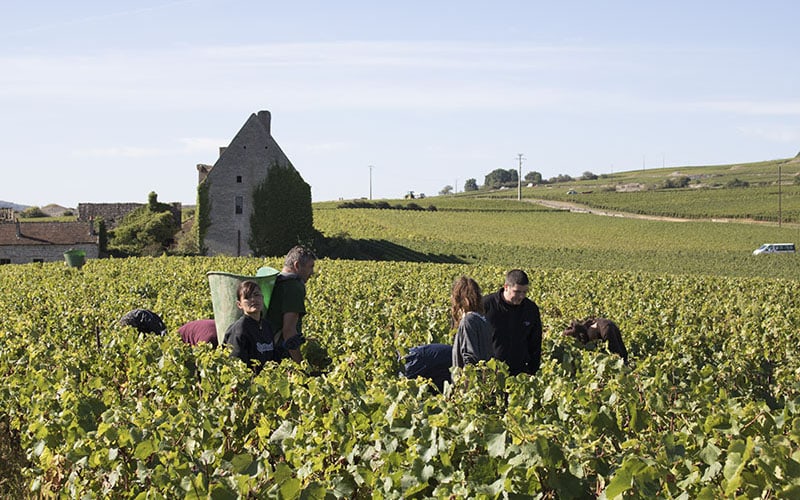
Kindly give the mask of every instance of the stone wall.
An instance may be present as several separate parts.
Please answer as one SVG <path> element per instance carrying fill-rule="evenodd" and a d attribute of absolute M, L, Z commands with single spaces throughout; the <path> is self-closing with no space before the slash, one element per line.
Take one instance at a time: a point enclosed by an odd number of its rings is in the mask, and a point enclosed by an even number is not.
<path fill-rule="evenodd" d="M 106 224 L 106 227 L 110 229 L 116 227 L 126 215 L 145 204 L 140 203 L 78 203 L 78 221 L 86 222 L 102 217 Z"/>
<path fill-rule="evenodd" d="M 54 245 L 40 245 L 12 245 L 0 247 L 0 262 L 6 262 L 14 264 L 22 264 L 36 262 L 45 262 L 66 261 L 63 254 L 68 250 L 83 250 L 86 254 L 86 259 L 94 259 L 98 258 L 99 248 L 98 244 Z"/>
<path fill-rule="evenodd" d="M 141 203 L 78 203 L 78 221 L 86 222 L 101 217 L 104 219 L 107 229 L 112 229 L 119 225 L 124 217 L 134 210 L 145 205 Z M 177 223 L 180 224 L 182 217 L 182 204 L 179 202 L 172 202 L 170 208 Z"/>

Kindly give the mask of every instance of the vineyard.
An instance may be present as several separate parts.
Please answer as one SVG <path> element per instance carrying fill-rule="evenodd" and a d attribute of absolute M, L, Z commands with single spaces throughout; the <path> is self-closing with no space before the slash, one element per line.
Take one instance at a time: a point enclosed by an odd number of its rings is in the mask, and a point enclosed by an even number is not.
<path fill-rule="evenodd" d="M 659 168 L 603 174 L 594 179 L 574 179 L 570 181 L 522 188 L 522 198 L 530 200 L 539 199 L 566 201 L 597 209 L 665 217 L 696 219 L 752 219 L 760 221 L 799 223 L 800 219 L 800 154 L 794 158 L 728 165 Z M 491 198 L 496 201 L 518 198 L 517 189 L 466 192 L 459 195 L 462 199 Z M 689 180 L 688 187 L 665 189 L 665 185 L 681 177 Z"/>
<path fill-rule="evenodd" d="M 447 199 L 443 202 L 437 198 L 430 201 L 443 207 L 438 210 L 417 212 L 393 210 L 316 208 L 314 214 L 315 226 L 328 236 L 346 236 L 369 248 L 372 259 L 491 264 L 517 266 L 526 261 L 531 267 L 587 270 L 643 271 L 661 273 L 787 278 L 800 281 L 800 267 L 797 255 L 754 257 L 751 252 L 765 242 L 795 242 L 800 234 L 799 228 L 695 221 L 685 222 L 669 222 L 589 215 L 547 210 L 537 205 L 508 200 Z"/>
<path fill-rule="evenodd" d="M 525 190 L 525 196 L 530 198 L 555 199 L 576 202 L 596 209 L 621 210 L 633 213 L 659 216 L 704 219 L 748 219 L 777 222 L 779 217 L 779 191 L 777 186 L 763 187 L 735 188 L 727 189 L 697 189 L 693 188 L 630 192 L 598 191 L 573 195 L 566 195 L 564 190 L 530 188 Z M 780 193 L 780 218 L 782 222 L 800 223 L 800 185 L 781 186 Z"/>
<path fill-rule="evenodd" d="M 181 324 L 213 313 L 205 274 L 212 269 L 251 275 L 263 264 L 279 267 L 280 261 L 249 258 L 174 257 L 92 260 L 80 271 L 56 263 L 0 266 L 0 391 L 2 492 L 4 497 L 123 498 L 500 498 L 504 497 L 575 498 L 797 498 L 800 493 L 800 291 L 799 279 L 698 275 L 615 270 L 547 269 L 523 255 L 517 263 L 532 274 L 531 298 L 541 307 L 545 332 L 542 367 L 536 375 L 509 377 L 503 365 L 493 362 L 467 368 L 443 394 L 436 394 L 424 380 L 402 378 L 398 357 L 414 345 L 449 341 L 448 292 L 454 278 L 467 273 L 488 292 L 500 287 L 506 267 L 488 263 L 462 264 L 321 260 L 310 282 L 305 332 L 323 343 L 333 361 L 328 367 L 291 364 L 269 365 L 258 377 L 222 349 L 182 344 L 176 330 Z M 629 366 L 600 348 L 582 347 L 559 334 L 570 320 L 593 315 L 609 316 L 620 325 L 630 356 Z M 115 321 L 131 308 L 149 308 L 161 314 L 171 333 L 164 337 L 146 336 Z M 408 241 L 426 241 L 413 232 Z"/>

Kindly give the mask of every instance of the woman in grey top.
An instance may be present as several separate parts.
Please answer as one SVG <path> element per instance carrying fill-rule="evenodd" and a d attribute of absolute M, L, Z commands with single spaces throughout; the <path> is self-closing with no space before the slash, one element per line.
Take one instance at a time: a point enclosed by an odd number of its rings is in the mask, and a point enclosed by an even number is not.
<path fill-rule="evenodd" d="M 452 357 L 452 366 L 461 367 L 467 364 L 474 364 L 482 360 L 487 360 L 493 357 L 492 336 L 492 327 L 483 316 L 482 294 L 479 286 L 475 280 L 466 276 L 462 276 L 454 282 L 451 294 L 451 316 L 453 324 L 458 326 L 453 342 Z"/>

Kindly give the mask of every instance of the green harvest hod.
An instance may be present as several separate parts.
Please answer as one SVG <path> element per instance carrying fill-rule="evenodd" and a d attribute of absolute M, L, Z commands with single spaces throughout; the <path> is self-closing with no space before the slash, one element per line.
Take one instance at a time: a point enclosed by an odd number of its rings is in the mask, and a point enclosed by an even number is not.
<path fill-rule="evenodd" d="M 237 306 L 237 286 L 243 281 L 249 280 L 257 282 L 264 296 L 265 310 L 269 303 L 271 296 L 279 271 L 270 267 L 261 267 L 257 271 L 255 276 L 247 276 L 217 271 L 211 271 L 207 273 L 211 294 L 213 310 L 218 341 L 221 346 L 227 328 L 241 316 L 242 312 Z"/>

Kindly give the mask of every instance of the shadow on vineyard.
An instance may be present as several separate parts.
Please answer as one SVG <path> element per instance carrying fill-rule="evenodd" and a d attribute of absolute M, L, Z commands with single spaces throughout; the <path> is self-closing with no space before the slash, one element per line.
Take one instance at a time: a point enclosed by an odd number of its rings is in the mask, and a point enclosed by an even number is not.
<path fill-rule="evenodd" d="M 438 263 L 461 264 L 468 263 L 463 259 L 453 254 L 431 253 L 421 252 L 387 240 L 379 239 L 356 239 L 345 236 L 336 236 L 323 239 L 317 242 L 317 252 L 319 256 L 335 259 L 411 262 L 424 263 Z"/>
<path fill-rule="evenodd" d="M 29 466 L 19 440 L 19 433 L 11 428 L 8 421 L 8 416 L 4 415 L 0 422 L 0 496 L 7 498 L 19 498 L 25 490 L 25 481 L 20 472 L 23 467 Z"/>

